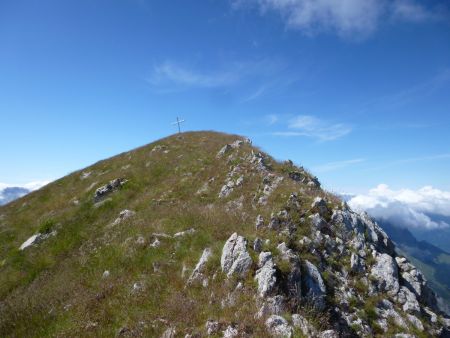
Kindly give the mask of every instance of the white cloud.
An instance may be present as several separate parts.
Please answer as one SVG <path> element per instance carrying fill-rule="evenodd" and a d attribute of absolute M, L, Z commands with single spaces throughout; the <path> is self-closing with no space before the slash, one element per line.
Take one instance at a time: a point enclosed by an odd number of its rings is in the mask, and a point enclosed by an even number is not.
<path fill-rule="evenodd" d="M 413 0 L 396 0 L 392 1 L 384 0 L 236 0 L 232 2 L 234 8 L 251 7 L 257 7 L 263 14 L 272 11 L 280 14 L 287 26 L 299 30 L 308 35 L 315 34 L 321 32 L 328 32 L 335 33 L 341 37 L 362 38 L 366 37 L 375 31 L 382 22 L 386 21 L 386 18 L 398 19 L 415 22 L 427 20 L 434 16 L 430 10 L 422 6 Z"/>
<path fill-rule="evenodd" d="M 427 186 L 417 190 L 403 189 L 397 190 L 393 190 L 384 184 L 380 184 L 376 188 L 372 189 L 365 195 L 358 195 L 352 198 L 348 203 L 353 209 L 360 211 L 366 211 L 373 217 L 386 220 L 397 226 L 423 228 L 432 229 L 450 226 L 447 223 L 433 220 L 429 215 L 432 214 L 449 217 L 450 215 L 450 192 L 444 191 Z"/>
<path fill-rule="evenodd" d="M 165 85 L 173 85 L 203 87 L 211 88 L 231 85 L 239 79 L 239 73 L 232 71 L 223 71 L 207 73 L 208 72 L 202 72 L 191 69 L 169 62 L 165 62 L 154 67 L 153 76 L 147 81 L 151 84 L 156 86 Z"/>
<path fill-rule="evenodd" d="M 289 121 L 288 125 L 289 131 L 274 132 L 273 135 L 284 136 L 304 136 L 313 138 L 322 141 L 328 141 L 335 140 L 344 136 L 351 132 L 352 128 L 348 125 L 343 123 L 330 123 L 310 115 L 299 115 Z"/>
<path fill-rule="evenodd" d="M 332 171 L 344 168 L 354 164 L 357 164 L 365 161 L 365 159 L 359 158 L 360 159 L 355 159 L 339 161 L 331 162 L 320 165 L 312 168 L 312 171 L 317 173 L 326 172 Z"/>

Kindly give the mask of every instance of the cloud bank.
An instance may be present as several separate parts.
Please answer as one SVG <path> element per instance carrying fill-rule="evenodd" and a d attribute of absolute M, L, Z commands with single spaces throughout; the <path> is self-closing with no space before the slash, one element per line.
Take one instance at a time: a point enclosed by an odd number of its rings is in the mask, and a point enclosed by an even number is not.
<path fill-rule="evenodd" d="M 365 195 L 359 195 L 352 197 L 348 203 L 354 210 L 361 211 L 366 211 L 373 217 L 388 221 L 394 225 L 402 227 L 410 227 L 432 229 L 448 227 L 448 223 L 433 220 L 429 215 L 432 214 L 449 217 L 450 215 L 450 192 L 437 189 L 430 186 L 426 186 L 420 189 L 416 190 L 405 189 L 395 190 L 390 189 L 388 185 L 380 184 L 376 188 L 372 189 Z"/>
<path fill-rule="evenodd" d="M 336 33 L 339 37 L 364 38 L 375 32 L 382 23 L 389 21 L 423 22 L 437 18 L 437 10 L 426 7 L 414 0 L 299 0 L 236 0 L 232 2 L 235 9 L 246 8 L 256 8 L 263 14 L 270 12 L 278 13 L 288 27 L 299 30 L 307 35 L 313 35 L 322 32 Z"/>

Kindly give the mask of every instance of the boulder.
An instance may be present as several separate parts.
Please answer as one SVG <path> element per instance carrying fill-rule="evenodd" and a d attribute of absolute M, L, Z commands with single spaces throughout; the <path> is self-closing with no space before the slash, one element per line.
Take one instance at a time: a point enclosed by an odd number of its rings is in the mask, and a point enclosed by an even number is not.
<path fill-rule="evenodd" d="M 223 272 L 229 277 L 234 274 L 244 278 L 248 273 L 253 262 L 246 248 L 248 243 L 244 237 L 240 236 L 239 237 L 237 233 L 233 233 L 227 241 L 224 246 L 222 251 L 221 262 L 221 267 Z"/>
<path fill-rule="evenodd" d="M 262 303 L 259 307 L 258 313 L 256 314 L 256 318 L 263 318 L 272 315 L 279 315 L 283 314 L 286 310 L 286 302 L 285 297 L 284 297 L 280 295 L 275 295 L 277 296 L 269 297 L 263 299 Z"/>
<path fill-rule="evenodd" d="M 46 233 L 39 233 L 35 234 L 30 237 L 23 243 L 21 245 L 19 248 L 20 252 L 21 251 L 33 245 L 38 244 L 50 237 L 55 236 L 57 232 L 54 229 L 53 231 Z"/>
<path fill-rule="evenodd" d="M 316 332 L 313 326 L 310 325 L 306 318 L 298 314 L 293 314 L 292 317 L 292 322 L 294 327 L 300 329 L 300 330 L 305 337 L 311 337 L 315 336 Z"/>
<path fill-rule="evenodd" d="M 376 254 L 375 259 L 375 263 L 371 270 L 370 274 L 373 278 L 375 280 L 377 289 L 382 292 L 387 292 L 389 295 L 394 296 L 398 293 L 399 289 L 398 271 L 397 264 L 393 258 L 389 255 L 385 253 L 380 254 Z"/>
<path fill-rule="evenodd" d="M 256 229 L 256 230 L 260 229 L 264 227 L 264 220 L 262 216 L 260 215 L 258 215 L 256 219 L 256 225 L 255 223 Z"/>
<path fill-rule="evenodd" d="M 267 329 L 270 334 L 276 337 L 279 337 L 288 338 L 292 337 L 292 328 L 287 321 L 287 320 L 282 317 L 278 315 L 272 315 L 267 319 L 265 323 Z"/>
<path fill-rule="evenodd" d="M 107 184 L 98 188 L 95 192 L 94 195 L 94 202 L 97 203 L 107 195 L 117 190 L 123 186 L 126 182 L 126 180 L 122 178 L 118 178 L 111 181 Z"/>
<path fill-rule="evenodd" d="M 276 271 L 271 252 L 261 252 L 259 256 L 259 268 L 256 272 L 255 279 L 258 284 L 258 292 L 259 296 L 263 298 L 269 295 L 274 293 L 276 286 L 277 281 L 276 276 Z"/>
<path fill-rule="evenodd" d="M 304 281 L 305 285 L 306 292 L 306 296 L 313 304 L 316 308 L 320 311 L 324 309 L 326 305 L 325 299 L 326 295 L 326 288 L 324 282 L 320 273 L 316 266 L 307 260 L 306 260 L 304 265 L 305 277 Z"/>
<path fill-rule="evenodd" d="M 187 282 L 188 285 L 192 284 L 196 282 L 201 282 L 204 286 L 208 286 L 207 285 L 208 278 L 203 274 L 207 263 L 212 254 L 211 249 L 209 248 L 205 248 L 197 264 Z"/>

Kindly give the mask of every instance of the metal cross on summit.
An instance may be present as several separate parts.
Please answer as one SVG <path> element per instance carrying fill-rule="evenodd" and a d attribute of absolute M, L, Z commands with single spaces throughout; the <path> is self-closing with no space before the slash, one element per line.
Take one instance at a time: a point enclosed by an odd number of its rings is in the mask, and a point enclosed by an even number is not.
<path fill-rule="evenodd" d="M 177 124 L 178 126 L 178 132 L 181 133 L 180 124 L 186 121 L 182 119 L 180 120 L 177 116 L 177 121 L 172 123 L 172 125 L 173 125 Z"/>

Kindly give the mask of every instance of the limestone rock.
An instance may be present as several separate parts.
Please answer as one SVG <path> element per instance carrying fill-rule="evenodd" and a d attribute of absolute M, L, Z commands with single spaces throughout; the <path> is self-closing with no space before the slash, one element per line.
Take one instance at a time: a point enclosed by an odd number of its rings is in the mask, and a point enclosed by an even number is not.
<path fill-rule="evenodd" d="M 216 157 L 219 158 L 223 156 L 232 149 L 232 146 L 229 144 L 227 144 L 221 148 L 217 154 Z"/>
<path fill-rule="evenodd" d="M 382 292 L 387 292 L 389 295 L 394 296 L 398 293 L 399 289 L 398 271 L 397 264 L 393 258 L 387 254 L 384 253 L 380 254 L 376 254 L 375 260 L 376 260 L 375 264 L 372 268 L 370 274 L 375 280 L 376 282 L 377 289 Z"/>
<path fill-rule="evenodd" d="M 292 337 L 292 328 L 287 321 L 287 320 L 282 317 L 278 315 L 272 315 L 265 322 L 268 332 L 274 336 L 277 337 L 289 338 Z"/>
<path fill-rule="evenodd" d="M 175 238 L 183 237 L 187 235 L 191 235 L 195 233 L 197 231 L 193 228 L 190 228 L 190 229 L 183 231 L 175 233 L 173 236 Z"/>
<path fill-rule="evenodd" d="M 207 284 L 207 277 L 203 274 L 207 263 L 212 254 L 211 249 L 209 248 L 205 248 L 197 264 L 187 282 L 188 285 L 192 284 L 195 282 L 202 282 L 203 285 Z M 206 278 L 206 283 L 205 281 Z"/>
<path fill-rule="evenodd" d="M 248 243 L 244 237 L 240 236 L 239 237 L 237 233 L 233 233 L 227 241 L 224 246 L 222 252 L 221 261 L 221 265 L 222 271 L 226 273 L 229 278 L 232 274 L 236 274 L 241 277 L 245 277 L 249 271 L 252 264 L 252 260 L 246 248 Z"/>
<path fill-rule="evenodd" d="M 258 215 L 256 219 L 256 225 L 255 223 L 256 229 L 256 230 L 260 229 L 264 227 L 264 220 L 262 216 L 260 215 Z"/>
<path fill-rule="evenodd" d="M 220 328 L 220 326 L 219 322 L 211 320 L 208 320 L 205 325 L 205 330 L 206 328 L 207 335 L 213 335 L 219 332 Z"/>
<path fill-rule="evenodd" d="M 260 238 L 256 238 L 254 241 L 253 246 L 253 250 L 256 252 L 261 252 L 263 247 L 263 242 Z"/>
<path fill-rule="evenodd" d="M 118 178 L 111 181 L 107 184 L 98 188 L 95 192 L 94 197 L 94 203 L 98 202 L 102 199 L 107 195 L 117 190 L 123 186 L 126 182 L 126 180 L 122 178 Z"/>
<path fill-rule="evenodd" d="M 255 278 L 258 284 L 258 293 L 260 297 L 265 297 L 273 293 L 276 287 L 276 281 L 277 283 L 276 275 L 276 271 L 271 252 L 261 252 L 259 256 L 259 268 L 256 272 Z"/>
<path fill-rule="evenodd" d="M 21 245 L 19 248 L 20 252 L 21 251 L 33 245 L 41 243 L 41 242 L 50 237 L 55 236 L 57 232 L 54 229 L 53 231 L 46 233 L 39 233 L 35 234 L 30 237 L 23 243 Z"/>
<path fill-rule="evenodd" d="M 237 337 L 239 334 L 238 329 L 230 325 L 227 327 L 223 333 L 223 338 L 230 338 Z"/>
<path fill-rule="evenodd" d="M 256 318 L 263 318 L 272 315 L 280 315 L 286 311 L 286 298 L 280 295 L 275 295 L 277 296 L 269 297 L 263 299 L 261 304 L 259 307 L 258 313 L 256 314 Z"/>
<path fill-rule="evenodd" d="M 317 211 L 319 215 L 323 217 L 327 215 L 329 213 L 329 209 L 328 208 L 327 203 L 324 199 L 320 197 L 316 197 L 313 202 L 311 206 L 311 209 Z"/>
<path fill-rule="evenodd" d="M 314 304 L 318 310 L 322 310 L 325 308 L 326 302 L 325 304 L 326 288 L 324 282 L 321 275 L 316 266 L 307 260 L 306 260 L 304 265 L 305 269 L 305 277 L 306 297 L 310 299 Z"/>
<path fill-rule="evenodd" d="M 127 209 L 125 209 L 120 212 L 118 217 L 113 223 L 113 225 L 117 225 L 126 220 L 132 217 L 136 214 L 135 212 Z"/>
<path fill-rule="evenodd" d="M 311 337 L 315 336 L 316 331 L 315 330 L 309 323 L 306 318 L 298 314 L 293 314 L 292 316 L 292 320 L 293 326 L 300 329 L 302 333 L 305 337 Z"/>

